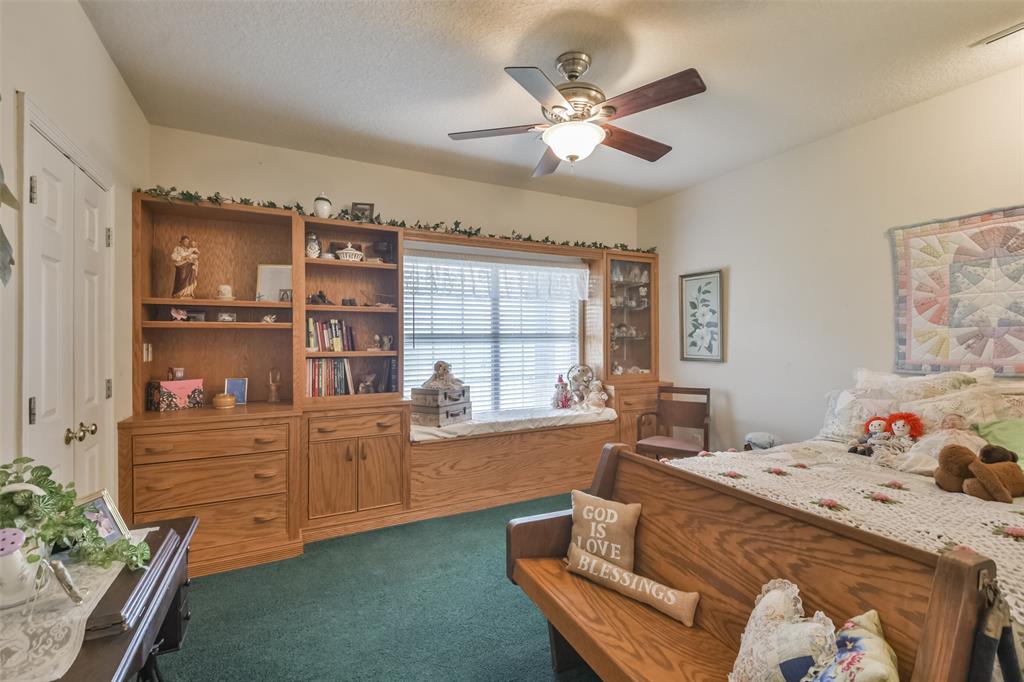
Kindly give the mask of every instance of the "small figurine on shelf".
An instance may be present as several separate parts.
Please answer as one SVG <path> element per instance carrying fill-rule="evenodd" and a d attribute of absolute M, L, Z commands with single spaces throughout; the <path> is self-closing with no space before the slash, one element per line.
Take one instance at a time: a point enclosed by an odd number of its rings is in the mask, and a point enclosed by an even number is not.
<path fill-rule="evenodd" d="M 186 321 L 188 318 L 188 314 L 186 310 L 179 308 L 172 307 L 170 310 L 170 314 L 173 321 Z"/>
<path fill-rule="evenodd" d="M 380 335 L 380 349 L 383 351 L 391 351 L 393 346 L 394 340 L 393 335 Z"/>
<path fill-rule="evenodd" d="M 463 382 L 455 377 L 452 373 L 450 364 L 444 361 L 437 361 L 434 365 L 434 370 L 432 376 L 422 384 L 421 388 L 428 389 L 437 389 L 441 390 L 458 388 L 463 386 Z"/>
<path fill-rule="evenodd" d="M 333 304 L 323 291 L 321 290 L 314 294 L 310 294 L 307 298 L 307 303 L 311 305 L 333 305 Z"/>
<path fill-rule="evenodd" d="M 277 314 L 268 314 L 263 316 L 261 321 L 268 324 L 276 322 L 277 318 Z"/>
<path fill-rule="evenodd" d="M 606 405 L 608 398 L 608 394 L 604 391 L 602 381 L 594 379 L 590 384 L 588 392 L 583 403 L 584 407 L 590 409 L 603 409 Z"/>
<path fill-rule="evenodd" d="M 316 234 L 312 232 L 307 232 L 306 237 L 305 253 L 308 258 L 318 258 L 321 254 L 321 244 Z"/>
<path fill-rule="evenodd" d="M 323 219 L 329 218 L 332 212 L 332 203 L 329 198 L 328 199 L 324 193 L 319 194 L 313 202 L 313 210 L 315 217 Z"/>
<path fill-rule="evenodd" d="M 357 391 L 358 394 L 371 394 L 376 392 L 375 386 L 376 374 L 374 373 L 369 373 L 361 376 Z"/>
<path fill-rule="evenodd" d="M 565 381 L 562 374 L 559 374 L 555 387 L 555 392 L 552 399 L 552 407 L 558 409 L 566 409 L 570 407 L 571 403 L 571 393 L 568 385 Z"/>
<path fill-rule="evenodd" d="M 270 369 L 268 375 L 268 394 L 267 403 L 276 403 L 280 402 L 280 397 L 279 392 L 281 375 L 280 370 L 275 367 Z"/>
<path fill-rule="evenodd" d="M 194 298 L 196 285 L 198 280 L 198 269 L 199 255 L 198 244 L 187 235 L 182 235 L 177 246 L 172 250 L 171 259 L 175 266 L 175 277 L 172 292 L 172 298 Z"/>

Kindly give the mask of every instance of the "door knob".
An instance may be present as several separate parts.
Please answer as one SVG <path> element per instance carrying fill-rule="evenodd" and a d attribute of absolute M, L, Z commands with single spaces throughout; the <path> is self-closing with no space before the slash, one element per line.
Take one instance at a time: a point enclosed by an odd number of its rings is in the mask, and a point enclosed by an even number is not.
<path fill-rule="evenodd" d="M 94 423 L 88 426 L 85 425 L 84 422 L 80 422 L 79 431 L 83 434 L 78 440 L 84 440 L 85 435 L 95 435 L 98 431 L 98 425 Z"/>
<path fill-rule="evenodd" d="M 64 436 L 64 441 L 66 445 L 69 445 L 75 440 L 83 441 L 85 437 L 85 433 L 81 429 L 74 431 L 70 428 L 66 428 Z"/>

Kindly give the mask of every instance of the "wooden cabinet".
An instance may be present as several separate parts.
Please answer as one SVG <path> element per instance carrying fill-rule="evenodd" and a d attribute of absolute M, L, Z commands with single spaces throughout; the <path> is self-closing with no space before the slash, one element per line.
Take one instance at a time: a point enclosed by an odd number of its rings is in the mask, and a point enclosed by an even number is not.
<path fill-rule="evenodd" d="M 310 415 L 308 421 L 306 470 L 307 510 L 307 526 L 320 527 L 348 523 L 363 516 L 363 512 L 397 511 L 407 504 L 408 468 L 407 460 L 409 407 L 391 407 L 372 411 L 360 410 Z"/>
<path fill-rule="evenodd" d="M 144 413 L 119 424 L 119 508 L 129 523 L 146 524 L 169 518 L 196 516 L 199 521 L 189 557 L 189 570 L 192 576 L 297 555 L 303 551 L 299 531 L 301 511 L 296 507 L 299 477 L 299 443 L 301 414 L 288 405 L 242 406 L 225 412 L 201 409 L 167 413 Z"/>
<path fill-rule="evenodd" d="M 618 414 L 619 441 L 625 443 L 631 448 L 635 448 L 637 440 L 637 420 L 639 415 L 656 410 L 658 383 L 654 382 L 640 385 L 636 384 L 612 385 L 614 395 L 611 403 Z"/>
<path fill-rule="evenodd" d="M 658 374 L 658 308 L 657 285 L 658 278 L 657 257 L 652 254 L 610 252 L 606 255 L 604 294 L 605 344 L 604 369 L 609 384 L 657 382 Z"/>

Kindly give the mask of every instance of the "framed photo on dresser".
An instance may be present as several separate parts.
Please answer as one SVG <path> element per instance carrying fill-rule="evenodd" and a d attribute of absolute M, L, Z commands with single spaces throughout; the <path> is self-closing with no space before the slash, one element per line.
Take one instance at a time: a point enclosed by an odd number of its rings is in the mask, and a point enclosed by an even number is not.
<path fill-rule="evenodd" d="M 681 360 L 724 362 L 724 318 L 722 304 L 723 270 L 717 270 L 684 275 L 680 276 L 680 324 Z"/>

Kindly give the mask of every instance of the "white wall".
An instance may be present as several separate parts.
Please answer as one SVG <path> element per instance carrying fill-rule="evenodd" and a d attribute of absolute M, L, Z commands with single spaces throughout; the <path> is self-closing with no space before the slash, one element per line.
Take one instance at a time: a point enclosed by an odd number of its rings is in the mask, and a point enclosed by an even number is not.
<path fill-rule="evenodd" d="M 147 182 L 149 159 L 149 125 L 78 2 L 18 2 L 7 0 L 0 2 L 0 85 L 3 94 L 0 110 L 0 157 L 11 188 L 17 193 L 21 171 L 17 146 L 18 122 L 15 91 L 25 91 L 44 113 L 114 179 L 115 213 L 115 314 L 120 327 L 115 339 L 115 415 L 120 418 L 130 414 L 130 336 L 127 332 L 130 316 L 130 254 L 131 190 Z M 18 213 L 5 206 L 1 221 L 16 250 L 15 279 L 5 288 L 0 287 L 0 461 L 7 461 L 19 452 L 21 408 L 17 361 L 21 335 L 19 319 L 21 263 L 18 253 Z M 109 456 L 105 464 L 105 486 L 116 491 L 116 436 L 111 435 Z"/>
<path fill-rule="evenodd" d="M 1024 70 L 1023 66 L 691 188 L 639 209 L 639 242 L 656 244 L 661 255 L 662 378 L 681 384 L 713 388 L 713 446 L 741 446 L 744 433 L 754 430 L 774 431 L 791 441 L 812 436 L 821 425 L 825 392 L 850 385 L 855 367 L 892 368 L 894 357 L 893 275 L 886 228 L 1024 203 Z M 727 360 L 723 365 L 679 361 L 678 275 L 717 268 L 727 269 Z"/>
<path fill-rule="evenodd" d="M 151 183 L 193 190 L 287 203 L 298 201 L 311 211 L 314 196 L 324 191 L 338 209 L 353 202 L 372 202 L 384 218 L 429 222 L 461 220 L 463 224 L 482 227 L 485 233 L 509 234 L 513 229 L 539 237 L 546 235 L 558 240 L 581 240 L 636 245 L 636 208 L 621 206 L 464 180 L 168 128 L 151 127 Z"/>

